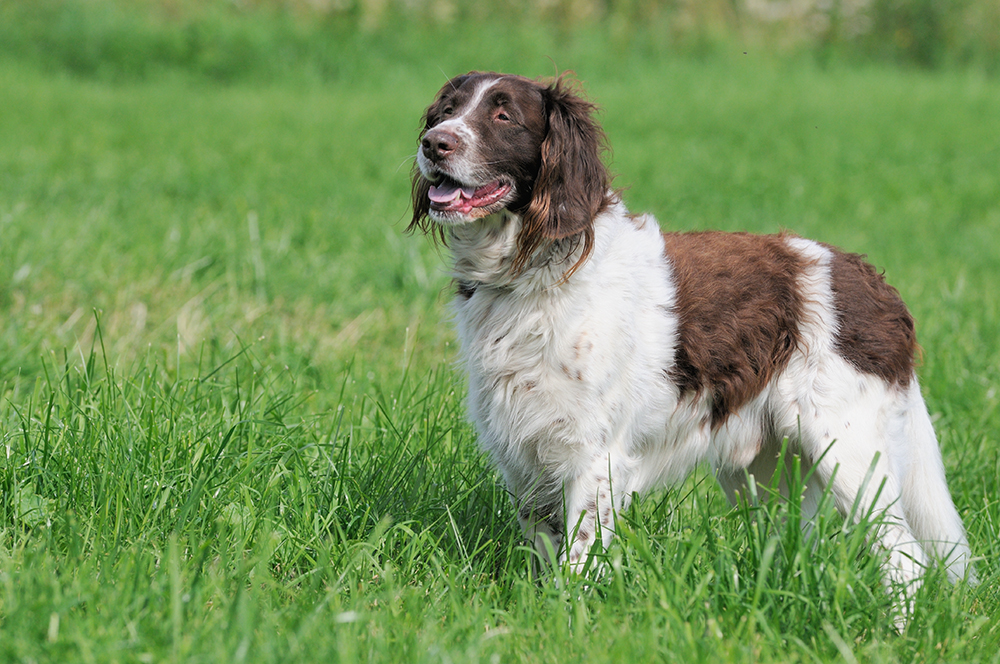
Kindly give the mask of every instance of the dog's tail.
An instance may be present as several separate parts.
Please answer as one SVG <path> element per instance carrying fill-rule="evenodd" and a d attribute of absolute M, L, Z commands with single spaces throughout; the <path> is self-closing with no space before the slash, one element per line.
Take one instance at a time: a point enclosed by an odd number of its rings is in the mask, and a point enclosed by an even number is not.
<path fill-rule="evenodd" d="M 955 507 L 947 486 L 941 454 L 932 423 L 915 379 L 909 387 L 909 406 L 905 424 L 905 437 L 909 445 L 908 464 L 901 474 L 902 485 L 901 500 L 906 520 L 928 556 L 935 559 L 945 566 L 950 580 L 954 581 L 965 578 L 973 584 L 976 580 L 970 561 L 970 551 L 962 521 Z"/>

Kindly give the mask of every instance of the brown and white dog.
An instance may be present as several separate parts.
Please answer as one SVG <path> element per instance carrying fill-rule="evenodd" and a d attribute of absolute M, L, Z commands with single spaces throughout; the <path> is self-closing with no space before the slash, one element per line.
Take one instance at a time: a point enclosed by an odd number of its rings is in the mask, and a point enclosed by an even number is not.
<path fill-rule="evenodd" d="M 413 177 L 413 228 L 433 233 L 452 249 L 457 293 L 454 308 L 469 387 L 468 408 L 481 442 L 503 473 L 525 532 L 543 552 L 547 537 L 562 560 L 578 565 L 600 534 L 606 546 L 614 532 L 614 516 L 634 492 L 683 480 L 700 461 L 709 461 L 727 495 L 736 501 L 750 475 L 765 483 L 775 474 L 783 439 L 799 457 L 806 481 L 802 507 L 808 515 L 827 489 L 845 516 L 857 504 L 884 517 L 871 538 L 886 550 L 888 579 L 913 587 L 930 561 L 943 563 L 952 579 L 966 576 L 970 555 L 962 523 L 949 494 L 935 433 L 914 373 L 915 323 L 897 293 L 862 257 L 789 234 L 662 233 L 654 217 L 627 212 L 600 157 L 605 135 L 592 118 L 594 108 L 561 79 L 547 85 L 517 76 L 475 72 L 449 80 L 426 111 Z"/>

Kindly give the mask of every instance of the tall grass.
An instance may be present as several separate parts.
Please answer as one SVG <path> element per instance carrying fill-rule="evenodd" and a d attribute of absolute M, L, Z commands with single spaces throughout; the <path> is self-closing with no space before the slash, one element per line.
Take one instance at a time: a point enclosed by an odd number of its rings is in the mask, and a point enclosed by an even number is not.
<path fill-rule="evenodd" d="M 533 555 L 521 546 L 509 502 L 471 442 L 446 372 L 407 377 L 372 399 L 347 400 L 334 412 L 309 415 L 295 387 L 260 364 L 251 349 L 176 379 L 149 362 L 130 375 L 116 374 L 97 347 L 82 366 L 47 366 L 44 379 L 10 390 L 4 414 L 6 458 L 0 514 L 5 524 L 0 566 L 0 651 L 6 660 L 231 661 L 478 661 L 492 658 L 555 661 L 570 655 L 603 662 L 635 657 L 673 661 L 851 659 L 875 660 L 932 656 L 983 661 L 999 635 L 988 608 L 997 600 L 991 590 L 954 589 L 935 571 L 917 595 L 917 613 L 902 637 L 890 627 L 894 611 L 865 538 L 870 519 L 848 527 L 826 499 L 811 530 L 799 530 L 800 494 L 792 490 L 792 501 L 762 500 L 773 488 L 761 486 L 756 499 L 731 512 L 702 476 L 678 491 L 637 500 L 618 520 L 619 538 L 582 577 L 562 570 L 539 580 Z"/>
<path fill-rule="evenodd" d="M 403 661 L 505 657 L 555 659 L 570 653 L 600 660 L 636 655 L 688 662 L 712 658 L 832 657 L 862 634 L 866 653 L 933 651 L 933 629 L 948 633 L 948 653 L 975 654 L 989 618 L 976 616 L 966 587 L 955 591 L 935 572 L 918 595 L 919 612 L 905 637 L 895 637 L 886 617 L 893 613 L 865 539 L 868 520 L 846 527 L 827 500 L 808 535 L 797 527 L 798 500 L 751 502 L 730 513 L 702 478 L 678 492 L 638 501 L 619 520 L 620 539 L 584 577 L 562 572 L 536 581 L 532 555 L 520 546 L 510 506 L 461 424 L 455 392 L 441 371 L 420 381 L 404 375 L 390 391 L 316 417 L 303 414 L 298 391 L 255 361 L 251 348 L 217 366 L 204 366 L 178 381 L 151 364 L 128 376 L 116 375 L 97 348 L 82 367 L 47 367 L 46 378 L 8 393 L 7 426 L 7 461 L 0 512 L 5 522 L 2 608 L 5 658 L 78 658 L 85 653 L 128 660 L 243 659 L 274 661 L 352 660 L 357 657 Z"/>

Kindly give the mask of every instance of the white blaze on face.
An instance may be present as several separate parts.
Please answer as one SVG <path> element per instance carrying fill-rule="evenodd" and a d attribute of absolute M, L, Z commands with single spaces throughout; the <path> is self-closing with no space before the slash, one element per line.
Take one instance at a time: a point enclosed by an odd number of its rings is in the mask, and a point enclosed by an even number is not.
<path fill-rule="evenodd" d="M 431 197 L 432 202 L 443 203 L 454 200 L 464 192 L 469 199 L 475 198 L 475 190 L 481 183 L 476 181 L 473 165 L 479 161 L 478 140 L 475 132 L 467 121 L 467 117 L 479 106 L 488 90 L 497 83 L 498 79 L 493 79 L 479 84 L 472 96 L 462 107 L 459 115 L 440 122 L 430 128 L 447 131 L 458 137 L 463 150 L 450 158 L 447 169 L 442 170 L 440 165 L 432 164 L 422 151 L 418 150 L 417 158 L 418 166 L 425 177 L 433 181 L 442 172 L 458 182 L 462 186 L 441 186 Z M 434 197 L 439 196 L 440 200 Z"/>
<path fill-rule="evenodd" d="M 447 130 L 456 134 L 471 147 L 475 147 L 475 133 L 466 121 L 466 117 L 478 108 L 488 90 L 496 84 L 499 79 L 493 79 L 479 84 L 471 99 L 464 105 L 459 115 L 439 123 L 433 127 Z"/>
<path fill-rule="evenodd" d="M 511 186 L 495 179 L 485 182 L 480 172 L 482 159 L 479 150 L 477 133 L 467 121 L 470 115 L 478 109 L 489 89 L 497 83 L 498 78 L 480 83 L 469 100 L 462 105 L 460 114 L 437 124 L 430 129 L 450 132 L 458 138 L 459 148 L 445 160 L 432 164 L 422 152 L 418 151 L 418 164 L 424 176 L 431 180 L 438 180 L 429 190 L 428 195 L 431 202 L 431 215 L 442 222 L 481 217 L 495 211 L 492 207 L 499 203 L 511 190 Z"/>

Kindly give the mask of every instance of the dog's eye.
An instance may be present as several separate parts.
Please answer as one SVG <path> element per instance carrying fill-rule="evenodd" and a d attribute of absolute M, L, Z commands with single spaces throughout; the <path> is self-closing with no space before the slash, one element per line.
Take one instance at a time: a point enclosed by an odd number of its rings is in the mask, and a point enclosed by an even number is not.
<path fill-rule="evenodd" d="M 502 110 L 499 110 L 495 116 L 495 120 L 502 122 L 508 122 L 508 123 L 512 121 L 510 117 Z"/>
<path fill-rule="evenodd" d="M 452 106 L 447 106 L 442 111 L 443 115 L 447 116 L 451 116 L 454 112 L 454 110 Z"/>

